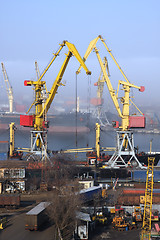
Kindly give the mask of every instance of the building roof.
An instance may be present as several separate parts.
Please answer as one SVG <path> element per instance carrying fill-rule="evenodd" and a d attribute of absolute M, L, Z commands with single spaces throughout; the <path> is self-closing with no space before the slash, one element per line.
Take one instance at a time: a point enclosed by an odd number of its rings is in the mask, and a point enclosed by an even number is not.
<path fill-rule="evenodd" d="M 76 218 L 83 221 L 91 222 L 91 219 L 89 214 L 81 212 L 77 212 L 76 214 Z"/>
<path fill-rule="evenodd" d="M 0 163 L 0 168 L 26 168 L 28 166 L 28 162 L 27 161 L 15 160 L 1 160 Z"/>
<path fill-rule="evenodd" d="M 45 209 L 52 203 L 49 202 L 42 202 L 40 203 L 28 212 L 27 211 L 26 215 L 37 215 Z"/>

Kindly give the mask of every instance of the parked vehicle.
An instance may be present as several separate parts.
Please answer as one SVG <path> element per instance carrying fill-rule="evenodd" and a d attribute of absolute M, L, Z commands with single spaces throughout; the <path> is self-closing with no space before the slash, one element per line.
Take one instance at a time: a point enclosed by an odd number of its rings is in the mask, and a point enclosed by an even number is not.
<path fill-rule="evenodd" d="M 48 213 L 47 215 L 47 210 L 51 203 L 49 202 L 42 202 L 40 203 L 35 207 L 28 212 L 26 214 L 26 220 L 25 229 L 28 230 L 36 230 L 40 229 L 43 224 L 49 220 Z"/>

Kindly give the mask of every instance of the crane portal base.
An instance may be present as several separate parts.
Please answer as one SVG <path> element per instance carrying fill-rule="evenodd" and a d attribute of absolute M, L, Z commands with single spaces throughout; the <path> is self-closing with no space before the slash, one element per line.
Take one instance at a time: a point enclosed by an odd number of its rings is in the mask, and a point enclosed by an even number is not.
<path fill-rule="evenodd" d="M 41 160 L 42 162 L 48 160 L 50 161 L 50 159 L 47 152 L 47 131 L 37 131 L 33 130 L 32 132 L 31 130 L 31 151 L 32 155 L 37 155 L 41 156 Z M 39 141 L 39 143 L 40 147 L 37 147 L 37 141 Z M 28 158 L 27 160 L 29 160 Z"/>
<path fill-rule="evenodd" d="M 110 168 L 131 167 L 130 166 L 143 169 L 144 168 L 137 158 L 135 154 L 134 145 L 133 132 L 129 131 L 117 131 L 117 141 L 116 150 L 110 159 L 107 163 L 107 167 Z"/>

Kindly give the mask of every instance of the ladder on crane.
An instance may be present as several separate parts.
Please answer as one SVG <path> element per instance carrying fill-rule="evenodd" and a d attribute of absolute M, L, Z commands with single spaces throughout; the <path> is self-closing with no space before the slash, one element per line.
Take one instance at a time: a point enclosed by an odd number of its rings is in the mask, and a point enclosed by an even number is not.
<path fill-rule="evenodd" d="M 143 220 L 143 224 L 141 234 L 141 240 L 150 240 L 151 238 L 151 220 L 152 208 L 152 204 L 153 186 L 153 178 L 154 162 L 155 158 L 153 157 L 149 157 L 148 160 L 147 178 L 146 181 L 145 199 L 144 211 Z"/>

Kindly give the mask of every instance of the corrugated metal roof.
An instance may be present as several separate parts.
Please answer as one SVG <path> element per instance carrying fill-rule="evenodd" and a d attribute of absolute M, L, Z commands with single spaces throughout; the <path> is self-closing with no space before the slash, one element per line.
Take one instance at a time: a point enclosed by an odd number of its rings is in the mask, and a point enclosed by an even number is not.
<path fill-rule="evenodd" d="M 89 214 L 81 212 L 77 212 L 76 214 L 76 218 L 83 221 L 91 222 L 91 219 Z"/>
<path fill-rule="evenodd" d="M 25 214 L 28 215 L 36 215 L 43 211 L 43 210 L 51 204 L 50 202 L 42 202 L 40 203 L 35 207 Z"/>
<path fill-rule="evenodd" d="M 94 186 L 87 189 L 84 189 L 80 190 L 79 194 L 80 192 L 80 194 L 83 193 L 89 192 L 94 190 L 101 189 L 101 187 L 99 186 Z"/>

